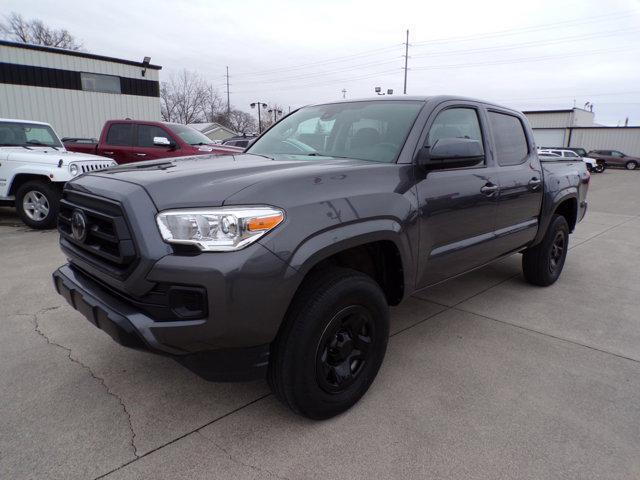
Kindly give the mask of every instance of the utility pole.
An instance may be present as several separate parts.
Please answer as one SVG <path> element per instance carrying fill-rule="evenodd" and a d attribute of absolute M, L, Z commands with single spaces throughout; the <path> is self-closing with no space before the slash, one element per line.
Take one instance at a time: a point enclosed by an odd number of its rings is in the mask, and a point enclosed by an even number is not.
<path fill-rule="evenodd" d="M 226 70 L 226 84 L 227 104 L 227 114 L 231 113 L 230 112 L 230 98 L 229 79 L 229 68 L 227 65 Z"/>
<path fill-rule="evenodd" d="M 408 58 L 409 36 L 409 31 L 407 28 L 406 35 L 405 52 L 404 59 L 405 57 L 404 72 L 404 86 L 403 93 L 407 95 L 407 78 L 408 62 Z"/>
<path fill-rule="evenodd" d="M 347 90 L 343 88 L 342 90 L 343 98 L 344 100 L 346 97 Z"/>

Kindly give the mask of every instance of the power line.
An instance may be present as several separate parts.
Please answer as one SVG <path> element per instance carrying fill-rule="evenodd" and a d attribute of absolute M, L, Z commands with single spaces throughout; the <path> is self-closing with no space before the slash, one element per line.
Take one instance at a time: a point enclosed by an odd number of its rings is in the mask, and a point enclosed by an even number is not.
<path fill-rule="evenodd" d="M 237 75 L 251 76 L 268 75 L 268 74 L 277 73 L 283 70 L 294 70 L 303 69 L 312 66 L 343 62 L 355 58 L 375 55 L 397 49 L 400 44 L 386 47 L 369 50 L 354 54 L 336 57 L 314 62 L 289 66 L 284 66 L 261 71 L 247 72 L 241 72 Z"/>
<path fill-rule="evenodd" d="M 640 31 L 637 27 L 624 30 L 620 30 L 609 32 L 603 32 L 591 35 L 577 35 L 548 40 L 535 41 L 525 42 L 517 44 L 489 47 L 484 47 L 468 49 L 449 50 L 417 55 L 413 55 L 412 58 L 420 58 L 449 55 L 454 54 L 466 54 L 488 52 L 492 52 L 504 50 L 510 50 L 529 47 L 553 45 L 561 43 L 605 37 L 614 36 L 629 33 L 636 33 Z"/>
<path fill-rule="evenodd" d="M 324 75 L 328 75 L 336 73 L 341 73 L 346 71 L 357 70 L 363 68 L 385 65 L 398 62 L 399 58 L 390 60 L 370 62 L 362 64 L 359 64 L 333 70 L 323 71 L 308 73 L 302 73 L 290 76 L 280 76 L 275 79 L 251 80 L 238 81 L 235 83 L 244 84 L 254 84 L 277 83 L 284 81 L 294 80 L 308 78 L 313 78 Z"/>
<path fill-rule="evenodd" d="M 568 58 L 594 54 L 608 53 L 613 51 L 617 52 L 630 50 L 633 47 L 628 47 L 624 48 L 618 48 L 598 50 L 575 52 L 570 54 L 554 55 L 549 55 L 533 57 L 527 57 L 515 59 L 468 63 L 454 64 L 436 65 L 420 67 L 414 67 L 413 70 L 433 70 L 444 69 L 465 68 L 479 66 L 487 66 L 520 63 L 541 61 L 551 59 L 555 59 Z"/>
<path fill-rule="evenodd" d="M 637 10 L 628 10 L 626 11 L 616 12 L 608 14 L 578 19 L 567 20 L 559 22 L 541 24 L 527 27 L 521 27 L 517 28 L 471 35 L 442 38 L 419 42 L 414 42 L 412 46 L 419 47 L 427 45 L 477 40 L 480 39 L 516 35 L 523 33 L 528 33 L 532 31 L 536 31 L 554 29 L 560 26 L 574 26 L 603 21 L 613 20 L 622 17 L 627 17 L 633 13 L 637 13 Z"/>

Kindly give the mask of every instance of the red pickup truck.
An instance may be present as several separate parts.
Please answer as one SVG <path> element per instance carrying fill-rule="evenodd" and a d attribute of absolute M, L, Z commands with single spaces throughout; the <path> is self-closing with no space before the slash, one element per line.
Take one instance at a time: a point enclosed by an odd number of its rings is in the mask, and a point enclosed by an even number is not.
<path fill-rule="evenodd" d="M 169 157 L 174 157 L 203 154 L 226 154 L 243 152 L 243 148 L 215 144 L 208 137 L 187 125 L 161 122 L 129 120 L 111 120 L 106 122 L 97 143 L 78 139 L 69 139 L 63 142 L 66 149 L 72 151 L 92 154 L 112 158 L 119 164 Z"/>

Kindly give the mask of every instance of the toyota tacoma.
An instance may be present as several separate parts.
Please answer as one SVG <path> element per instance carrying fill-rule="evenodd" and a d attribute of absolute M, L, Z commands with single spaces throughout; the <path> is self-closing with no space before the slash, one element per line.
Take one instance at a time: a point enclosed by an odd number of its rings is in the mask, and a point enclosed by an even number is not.
<path fill-rule="evenodd" d="M 145 162 L 82 175 L 65 185 L 59 216 L 60 245 L 70 262 L 53 273 L 55 289 L 92 323 L 123 345 L 169 356 L 208 380 L 241 380 L 265 376 L 276 396 L 295 412 L 316 419 L 330 418 L 354 405 L 372 384 L 385 355 L 389 331 L 389 308 L 417 291 L 515 253 L 521 253 L 524 278 L 533 285 L 549 286 L 559 278 L 567 255 L 569 235 L 587 211 L 586 195 L 590 177 L 583 161 L 540 162 L 527 119 L 518 111 L 481 101 L 450 96 L 406 97 L 317 104 L 294 111 L 260 136 L 244 153 L 211 160 L 201 156 Z"/>

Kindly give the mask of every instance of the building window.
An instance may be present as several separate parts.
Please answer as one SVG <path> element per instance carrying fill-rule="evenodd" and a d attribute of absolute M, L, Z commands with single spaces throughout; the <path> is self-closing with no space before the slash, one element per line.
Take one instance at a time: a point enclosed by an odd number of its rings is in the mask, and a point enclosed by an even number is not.
<path fill-rule="evenodd" d="M 110 93 L 115 93 L 120 94 L 121 90 L 120 77 L 108 75 L 89 73 L 81 72 L 81 78 L 82 90 L 87 91 Z"/>

